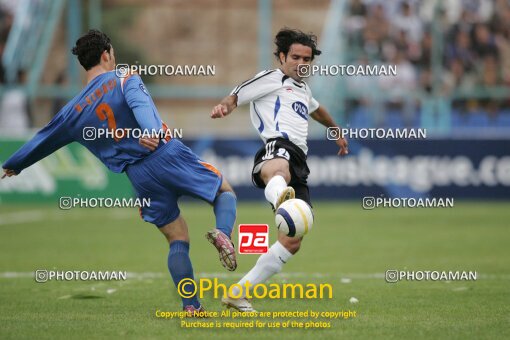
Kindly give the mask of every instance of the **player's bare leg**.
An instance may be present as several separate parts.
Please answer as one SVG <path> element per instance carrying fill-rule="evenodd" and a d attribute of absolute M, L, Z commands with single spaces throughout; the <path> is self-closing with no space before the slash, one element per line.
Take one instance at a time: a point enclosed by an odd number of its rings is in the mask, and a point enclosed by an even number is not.
<path fill-rule="evenodd" d="M 289 237 L 282 233 L 278 233 L 278 242 L 282 244 L 292 255 L 296 254 L 299 250 L 303 239 L 303 237 Z"/>
<path fill-rule="evenodd" d="M 289 167 L 289 162 L 285 159 L 281 158 L 277 158 L 267 161 L 262 167 L 260 176 L 266 185 L 265 194 L 266 192 L 266 198 L 272 199 L 276 193 L 276 200 L 274 206 L 276 210 L 280 204 L 289 199 L 295 198 L 295 190 L 291 187 L 284 186 L 282 181 L 279 186 L 276 185 L 272 188 L 268 189 L 270 182 L 274 180 L 276 175 L 282 177 L 285 181 L 285 186 L 290 182 L 291 178 Z M 295 254 L 299 249 L 301 244 L 302 238 L 289 237 L 284 234 L 280 233 L 278 235 L 278 240 L 291 254 Z"/>
<path fill-rule="evenodd" d="M 216 198 L 214 202 L 214 210 L 217 222 L 216 228 L 207 232 L 206 237 L 210 243 L 214 245 L 218 252 L 221 264 L 229 271 L 234 271 L 237 267 L 236 255 L 234 246 L 231 240 L 231 234 L 234 222 L 235 222 L 235 213 L 236 199 L 234 191 L 226 179 L 223 179 L 223 181 Z"/>
<path fill-rule="evenodd" d="M 281 271 L 283 266 L 293 255 L 290 251 L 286 249 L 286 246 L 296 252 L 300 245 L 294 240 L 286 240 L 291 238 L 279 234 L 279 241 L 275 242 L 269 249 L 267 253 L 261 255 L 254 266 L 238 283 L 239 286 L 232 289 L 232 297 L 226 297 L 222 299 L 222 303 L 228 307 L 236 309 L 244 312 L 255 311 L 251 303 L 246 297 L 246 292 L 240 290 L 238 287 L 245 287 L 246 282 L 249 282 L 253 286 L 267 281 L 268 279 Z M 283 243 L 280 242 L 280 237 L 284 237 Z M 239 298 L 233 298 L 238 296 L 242 296 Z"/>
<path fill-rule="evenodd" d="M 267 253 L 260 256 L 256 264 L 238 283 L 242 288 L 248 282 L 253 285 L 265 282 L 271 277 L 281 271 L 283 266 L 299 249 L 301 244 L 302 238 L 291 238 L 279 232 L 278 240 L 269 249 Z M 265 194 L 269 202 L 276 208 L 286 200 L 295 197 L 295 193 L 293 188 L 287 186 L 291 178 L 288 161 L 278 158 L 266 162 L 261 169 L 261 177 L 266 185 Z M 226 297 L 222 299 L 222 303 L 229 308 L 233 308 L 244 312 L 251 311 L 255 311 L 249 300 L 242 295 L 241 298 Z M 236 286 L 233 290 L 233 296 L 239 296 L 241 293 Z"/>
<path fill-rule="evenodd" d="M 159 229 L 163 234 L 166 238 L 170 245 L 173 241 L 181 240 L 179 241 L 184 241 L 188 243 L 190 242 L 189 237 L 188 228 L 186 222 L 180 215 L 176 220 L 170 223 Z"/>
<path fill-rule="evenodd" d="M 168 258 L 168 267 L 173 280 L 176 287 L 179 287 L 179 283 L 184 279 L 189 279 L 194 280 L 192 264 L 189 255 L 189 237 L 188 228 L 186 222 L 180 215 L 176 220 L 158 229 L 165 235 L 170 247 Z M 183 310 L 188 312 L 188 316 L 192 316 L 195 311 L 199 312 L 204 310 L 195 295 L 191 298 L 182 298 L 183 306 Z M 186 287 L 184 284 L 181 289 L 187 292 Z"/>
<path fill-rule="evenodd" d="M 289 163 L 286 159 L 280 158 L 277 158 L 266 161 L 261 168 L 260 176 L 266 185 L 264 193 L 266 198 L 276 211 L 280 204 L 287 200 L 295 198 L 295 190 L 287 184 L 290 183 L 291 177 L 289 167 Z"/>

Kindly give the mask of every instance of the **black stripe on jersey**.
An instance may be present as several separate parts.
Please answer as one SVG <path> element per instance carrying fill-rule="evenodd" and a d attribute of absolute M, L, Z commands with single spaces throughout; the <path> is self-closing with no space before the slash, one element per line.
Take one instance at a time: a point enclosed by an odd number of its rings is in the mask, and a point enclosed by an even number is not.
<path fill-rule="evenodd" d="M 285 74 L 282 78 L 282 86 L 284 82 L 284 81 L 290 77 L 286 75 Z"/>
<path fill-rule="evenodd" d="M 233 94 L 235 94 L 237 95 L 242 88 L 268 75 L 276 71 L 276 69 L 274 70 L 270 70 L 263 74 L 255 78 L 250 79 L 244 82 L 240 85 L 235 88 Z"/>
<path fill-rule="evenodd" d="M 294 85 L 300 88 L 302 88 L 302 85 L 298 84 L 295 82 L 293 82 Z"/>

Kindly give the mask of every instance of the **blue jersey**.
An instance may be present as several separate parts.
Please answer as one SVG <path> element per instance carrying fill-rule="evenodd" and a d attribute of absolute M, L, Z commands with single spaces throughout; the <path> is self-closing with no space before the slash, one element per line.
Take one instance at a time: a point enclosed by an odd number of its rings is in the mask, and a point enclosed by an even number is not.
<path fill-rule="evenodd" d="M 141 131 L 153 131 L 162 129 L 164 124 L 161 119 L 152 99 L 145 88 L 139 75 L 134 74 L 124 78 L 117 77 L 115 72 L 111 71 L 100 75 L 93 79 L 82 91 L 60 110 L 56 116 L 39 132 L 4 163 L 3 168 L 13 170 L 18 173 L 62 147 L 75 141 L 83 145 L 105 164 L 111 171 L 119 173 L 124 171 L 127 165 L 135 163 L 149 155 L 151 151 L 139 144 L 139 134 L 127 133 L 114 133 L 98 138 L 94 138 L 98 130 L 111 131 L 141 129 Z"/>

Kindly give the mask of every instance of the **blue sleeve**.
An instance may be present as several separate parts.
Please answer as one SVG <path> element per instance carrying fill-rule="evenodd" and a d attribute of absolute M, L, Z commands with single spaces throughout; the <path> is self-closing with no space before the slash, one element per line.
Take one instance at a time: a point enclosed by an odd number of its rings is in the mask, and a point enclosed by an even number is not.
<path fill-rule="evenodd" d="M 25 144 L 6 161 L 2 166 L 5 169 L 13 170 L 18 174 L 24 169 L 44 158 L 57 150 L 73 141 L 72 137 L 70 136 L 66 127 L 65 113 L 67 108 L 65 107 L 41 130 L 29 141 Z"/>
<path fill-rule="evenodd" d="M 155 106 L 142 81 L 139 75 L 132 75 L 124 82 L 124 95 L 128 105 L 132 110 L 141 129 L 146 130 L 158 130 L 162 128 L 162 122 Z"/>

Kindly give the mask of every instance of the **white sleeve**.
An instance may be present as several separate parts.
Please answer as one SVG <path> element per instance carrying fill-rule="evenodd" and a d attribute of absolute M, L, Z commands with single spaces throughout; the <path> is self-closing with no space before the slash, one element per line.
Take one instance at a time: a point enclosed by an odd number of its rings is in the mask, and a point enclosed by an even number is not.
<path fill-rule="evenodd" d="M 314 112 L 318 109 L 320 105 L 318 101 L 314 98 L 310 89 L 311 88 L 308 88 L 309 98 L 309 111 L 308 113 L 310 114 Z"/>
<path fill-rule="evenodd" d="M 315 98 L 311 97 L 311 99 L 309 103 L 309 114 L 313 113 L 314 112 L 318 109 L 320 105 L 318 101 Z"/>
<path fill-rule="evenodd" d="M 248 103 L 264 96 L 276 90 L 282 86 L 281 80 L 275 70 L 267 70 L 259 73 L 252 78 L 235 87 L 231 93 L 231 95 L 236 94 L 237 96 L 237 105 L 239 106 Z"/>

